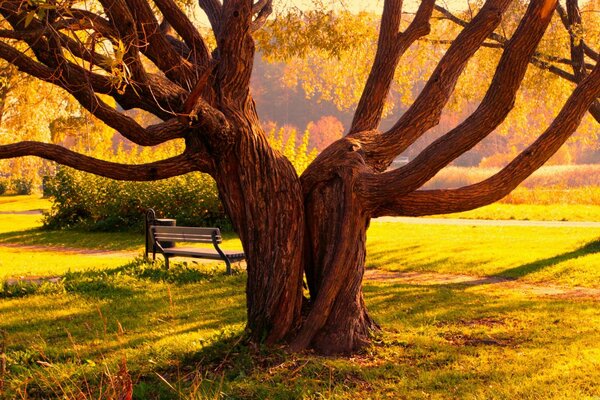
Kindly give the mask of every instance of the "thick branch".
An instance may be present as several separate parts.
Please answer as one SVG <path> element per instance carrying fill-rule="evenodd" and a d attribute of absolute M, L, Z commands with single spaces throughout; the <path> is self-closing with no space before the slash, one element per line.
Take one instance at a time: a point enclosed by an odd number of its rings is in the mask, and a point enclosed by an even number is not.
<path fill-rule="evenodd" d="M 173 28 L 181 37 L 192 53 L 194 62 L 200 66 L 207 66 L 211 59 L 208 48 L 205 43 L 204 40 L 190 20 L 173 0 L 153 0 L 165 18 Z"/>
<path fill-rule="evenodd" d="M 426 0 L 422 1 L 414 19 L 404 33 L 399 33 L 402 10 L 402 0 L 387 0 L 384 5 L 377 48 L 376 56 L 352 122 L 350 134 L 358 132 L 376 129 L 379 124 L 385 103 L 399 60 L 413 42 L 419 38 L 428 34 L 430 30 L 429 21 L 436 0 Z"/>
<path fill-rule="evenodd" d="M 386 202 L 392 190 L 395 196 L 401 196 L 415 190 L 434 176 L 446 165 L 473 147 L 497 128 L 504 120 L 513 107 L 517 92 L 525 76 L 530 58 L 541 40 L 551 20 L 552 12 L 543 14 L 542 9 L 548 5 L 535 1 L 530 3 L 528 8 L 513 36 L 506 45 L 491 84 L 477 110 L 458 126 L 434 142 L 406 166 L 393 171 L 381 174 L 371 174 L 364 177 L 364 184 L 371 187 L 369 201 L 377 203 Z"/>
<path fill-rule="evenodd" d="M 572 59 L 566 62 L 562 58 L 538 52 L 536 52 L 530 61 L 534 65 L 539 68 L 550 72 L 575 84 L 579 83 L 582 79 L 552 64 L 554 62 L 572 65 L 576 68 L 581 69 L 585 72 L 585 68 L 593 69 L 593 65 L 586 63 L 582 59 L 576 60 Z M 570 18 L 566 10 L 558 3 L 557 10 L 563 24 L 570 34 L 571 42 L 573 42 L 574 36 L 571 25 Z M 436 4 L 435 9 L 441 13 L 447 19 L 461 26 L 465 26 L 469 23 L 452 14 L 450 11 Z M 581 38 L 576 38 L 583 48 L 583 53 L 598 63 L 600 60 L 600 55 L 586 44 Z M 600 123 L 600 102 L 596 100 L 589 110 L 590 114 Z M 503 48 L 508 39 L 498 33 L 493 33 L 488 37 L 497 42 Z"/>
<path fill-rule="evenodd" d="M 58 145 L 36 142 L 26 141 L 18 143 L 0 146 L 0 159 L 12 158 L 26 156 L 35 156 L 50 160 L 83 171 L 117 180 L 138 181 L 151 181 L 164 179 L 194 171 L 210 172 L 210 161 L 201 159 L 197 155 L 185 153 L 171 158 L 147 164 L 129 165 L 105 161 L 74 152 Z"/>
<path fill-rule="evenodd" d="M 211 25 L 213 31 L 215 35 L 218 39 L 220 36 L 222 6 L 219 0 L 199 0 L 198 2 L 200 7 L 205 13 Z"/>
<path fill-rule="evenodd" d="M 254 4 L 252 11 L 256 16 L 253 21 L 251 25 L 251 32 L 254 32 L 262 28 L 273 11 L 272 6 L 272 0 L 261 0 Z"/>
<path fill-rule="evenodd" d="M 62 87 L 75 97 L 80 103 L 84 107 L 94 115 L 118 131 L 128 139 L 140 145 L 151 146 L 173 139 L 183 137 L 186 127 L 175 119 L 159 124 L 152 129 L 146 130 L 131 118 L 120 113 L 99 99 L 89 85 L 93 80 L 98 88 L 103 87 L 110 92 L 110 81 L 105 77 L 90 73 L 80 67 L 73 65 L 67 67 L 63 64 L 61 69 L 55 70 L 35 61 L 4 43 L 0 42 L 0 57 L 6 60 L 20 70 L 49 83 Z"/>
<path fill-rule="evenodd" d="M 218 37 L 219 65 L 218 63 L 216 73 L 220 86 L 220 96 L 225 101 L 235 103 L 240 107 L 246 102 L 253 65 L 254 53 L 254 42 L 251 36 L 250 27 L 252 20 L 252 3 L 248 1 L 236 0 L 224 1 L 222 12 L 221 28 L 224 34 Z"/>
<path fill-rule="evenodd" d="M 422 91 L 413 104 L 390 130 L 382 135 L 378 140 L 366 142 L 365 147 L 367 162 L 377 170 L 383 170 L 397 156 L 429 129 L 438 123 L 443 108 L 454 90 L 456 82 L 469 60 L 481 46 L 489 35 L 499 25 L 503 13 L 512 0 L 488 0 L 469 25 L 461 32 L 440 61 Z"/>
<path fill-rule="evenodd" d="M 197 78 L 194 67 L 176 51 L 160 28 L 160 26 L 154 14 L 146 0 L 124 0 L 131 11 L 132 16 L 135 22 L 140 50 L 171 80 L 177 83 L 184 88 L 190 90 Z"/>
<path fill-rule="evenodd" d="M 146 82 L 146 72 L 140 58 L 139 51 L 140 46 L 137 33 L 135 29 L 135 21 L 129 9 L 123 0 L 99 0 L 114 30 L 118 32 L 120 43 L 124 48 L 123 62 L 131 73 L 132 79 L 140 83 Z"/>
<path fill-rule="evenodd" d="M 595 99 L 600 95 L 600 64 L 597 64 L 592 73 L 579 84 L 549 128 L 529 147 L 498 173 L 479 183 L 458 189 L 448 190 L 417 191 L 404 196 L 397 197 L 391 196 L 386 204 L 382 204 L 375 212 L 373 216 L 392 215 L 417 216 L 450 213 L 465 211 L 483 206 L 495 202 L 508 194 L 556 153 L 568 138 L 575 132 L 587 110 Z"/>

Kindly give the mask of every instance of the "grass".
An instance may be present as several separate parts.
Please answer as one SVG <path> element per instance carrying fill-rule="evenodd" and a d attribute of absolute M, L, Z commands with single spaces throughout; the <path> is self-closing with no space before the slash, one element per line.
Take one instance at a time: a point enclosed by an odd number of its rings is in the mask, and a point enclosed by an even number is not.
<path fill-rule="evenodd" d="M 412 225 L 393 223 L 373 222 L 368 232 L 367 249 L 367 267 L 397 271 L 425 271 L 482 276 L 493 275 L 519 279 L 530 282 L 554 282 L 562 285 L 573 286 L 579 285 L 595 287 L 600 287 L 600 228 L 564 228 L 492 226 Z"/>
<path fill-rule="evenodd" d="M 37 216 L 0 214 L 0 270 L 4 277 L 25 274 L 52 275 L 65 272 L 60 283 L 2 289 L 0 308 L 0 398 L 115 398 L 131 389 L 135 399 L 298 399 L 395 398 L 418 399 L 594 399 L 600 397 L 600 308 L 597 301 L 535 296 L 488 285 L 422 284 L 365 281 L 364 290 L 368 308 L 384 330 L 365 353 L 351 358 L 322 358 L 309 353 L 290 355 L 281 350 L 248 345 L 244 338 L 245 311 L 244 274 L 225 276 L 221 264 L 178 263 L 168 271 L 130 256 L 112 257 L 38 249 L 21 250 L 6 244 L 47 245 L 124 250 L 136 252 L 143 245 L 141 235 L 36 231 Z M 522 281 L 600 287 L 600 230 L 595 228 L 483 227 L 436 225 L 409 225 L 373 222 L 368 233 L 368 267 L 399 271 L 425 271 L 510 276 Z M 228 245 L 235 249 L 237 240 L 229 238 Z"/>
<path fill-rule="evenodd" d="M 33 211 L 46 210 L 50 208 L 51 204 L 50 200 L 48 199 L 33 195 L 4 195 L 0 197 L 0 212 L 16 212 Z"/>

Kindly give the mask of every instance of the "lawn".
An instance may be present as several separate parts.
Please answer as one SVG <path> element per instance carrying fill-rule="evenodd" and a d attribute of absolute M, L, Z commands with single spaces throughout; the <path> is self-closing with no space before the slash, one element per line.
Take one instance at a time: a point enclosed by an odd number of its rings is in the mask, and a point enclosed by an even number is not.
<path fill-rule="evenodd" d="M 531 295 L 488 285 L 434 284 L 412 284 L 395 281 L 365 281 L 366 304 L 383 329 L 366 353 L 350 358 L 323 358 L 310 354 L 290 355 L 281 350 L 250 346 L 244 341 L 244 273 L 226 277 L 222 264 L 180 263 L 167 272 L 134 256 L 142 249 L 143 236 L 132 234 L 88 234 L 80 232 L 47 232 L 36 230 L 38 216 L 0 214 L 0 276 L 65 274 L 60 282 L 36 287 L 4 287 L 0 301 L 0 348 L 6 367 L 0 369 L 0 398 L 110 398 L 132 379 L 135 399 L 206 398 L 272 399 L 321 398 L 496 399 L 594 399 L 600 397 L 600 300 Z M 599 228 L 554 228 L 422 225 L 373 222 L 369 232 L 367 267 L 395 271 L 418 271 L 509 276 L 527 282 L 600 287 Z M 115 256 L 59 251 L 60 246 L 87 249 L 107 249 L 132 252 Z M 227 245 L 235 247 L 237 241 L 231 237 Z M 17 248 L 18 243 L 36 247 Z M 51 250 L 42 252 L 42 246 L 52 246 Z"/>

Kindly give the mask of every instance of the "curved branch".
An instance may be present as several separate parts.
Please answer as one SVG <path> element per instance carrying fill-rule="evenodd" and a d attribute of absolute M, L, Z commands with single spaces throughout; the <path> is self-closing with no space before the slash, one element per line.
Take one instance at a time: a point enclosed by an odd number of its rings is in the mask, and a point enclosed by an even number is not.
<path fill-rule="evenodd" d="M 541 11 L 546 5 L 540 2 L 531 2 L 514 35 L 506 45 L 491 83 L 480 105 L 465 121 L 430 145 L 408 164 L 395 170 L 381 174 L 370 174 L 363 177 L 365 185 L 372 187 L 370 201 L 386 201 L 380 194 L 388 196 L 393 192 L 395 197 L 414 191 L 434 176 L 444 167 L 452 161 L 469 150 L 491 133 L 503 122 L 513 107 L 517 92 L 525 76 L 530 58 L 541 40 L 552 18 L 552 13 L 542 13 Z"/>
<path fill-rule="evenodd" d="M 376 56 L 364 89 L 357 107 L 349 133 L 351 135 L 357 132 L 376 129 L 380 122 L 384 106 L 399 60 L 406 51 L 417 39 L 428 34 L 430 30 L 429 20 L 436 0 L 423 0 L 420 5 L 415 17 L 405 32 L 399 33 L 402 11 L 402 0 L 387 0 L 384 5 L 381 22 Z"/>
<path fill-rule="evenodd" d="M 489 35 L 500 23 L 504 12 L 512 0 L 488 0 L 472 21 L 461 32 L 440 61 L 422 91 L 413 104 L 402 116 L 392 128 L 375 141 L 365 141 L 364 148 L 368 164 L 378 171 L 384 170 L 394 158 L 408 147 L 424 133 L 438 123 L 442 111 L 454 89 L 458 78 L 464 69 L 468 61 L 481 46 Z"/>
<path fill-rule="evenodd" d="M 579 83 L 581 80 L 574 75 L 552 64 L 554 62 L 572 65 L 582 65 L 586 68 L 590 69 L 594 67 L 582 60 L 575 61 L 573 59 L 567 62 L 562 58 L 538 52 L 536 52 L 530 61 L 534 65 L 539 68 L 550 72 L 575 84 Z M 559 2 L 557 5 L 557 11 L 564 26 L 569 33 L 572 41 L 574 36 L 571 27 L 570 18 L 565 10 Z M 457 17 L 443 7 L 436 5 L 435 9 L 441 13 L 445 18 L 461 26 L 465 26 L 469 23 Z M 576 40 L 582 44 L 584 54 L 596 62 L 600 62 L 600 55 L 579 38 Z M 600 102 L 596 100 L 589 110 L 590 114 L 600 123 Z M 497 42 L 503 48 L 508 39 L 498 33 L 493 33 L 488 37 Z"/>
<path fill-rule="evenodd" d="M 254 32 L 262 28 L 271 14 L 273 10 L 272 5 L 272 0 L 260 0 L 253 5 L 252 12 L 253 14 L 257 14 L 253 21 L 251 25 L 251 32 Z"/>
<path fill-rule="evenodd" d="M 194 66 L 180 55 L 170 43 L 166 36 L 160 28 L 160 26 L 153 12 L 148 3 L 144 0 L 124 0 L 130 10 L 135 23 L 139 43 L 141 52 L 145 55 L 171 80 L 177 83 L 184 88 L 191 90 L 194 83 L 197 78 Z"/>
<path fill-rule="evenodd" d="M 12 158 L 26 156 L 36 156 L 83 171 L 117 180 L 138 181 L 151 181 L 169 178 L 194 171 L 210 172 L 210 161 L 201 159 L 193 154 L 182 154 L 168 159 L 146 164 L 129 165 L 101 160 L 72 151 L 57 145 L 38 142 L 27 141 L 6 145 L 0 145 L 0 159 Z"/>
<path fill-rule="evenodd" d="M 547 130 L 530 146 L 499 172 L 491 177 L 479 183 L 457 189 L 446 190 L 417 191 L 404 196 L 397 197 L 391 196 L 387 202 L 379 206 L 372 216 L 393 215 L 416 216 L 451 213 L 465 211 L 483 206 L 499 200 L 510 192 L 554 155 L 569 137 L 575 132 L 587 110 L 595 99 L 600 95 L 600 62 L 593 70 L 577 87 L 567 101 L 556 118 Z M 368 196 L 366 188 L 362 188 L 364 195 Z"/>
<path fill-rule="evenodd" d="M 161 124 L 161 128 L 155 128 L 151 130 L 146 130 L 131 118 L 122 114 L 106 104 L 97 96 L 89 85 L 95 85 L 97 89 L 103 88 L 107 92 L 112 90 L 110 83 L 106 77 L 91 73 L 73 64 L 69 66 L 63 65 L 59 69 L 55 70 L 33 60 L 5 43 L 0 42 L 0 57 L 14 65 L 20 70 L 35 77 L 63 88 L 76 98 L 80 104 L 94 115 L 119 132 L 128 139 L 140 145 L 151 146 L 173 139 L 183 137 L 185 126 L 174 119 Z M 178 129 L 173 129 L 176 123 Z"/>
<path fill-rule="evenodd" d="M 198 2 L 200 7 L 205 13 L 208 19 L 214 33 L 215 37 L 219 38 L 220 34 L 221 22 L 222 6 L 219 0 L 199 0 Z"/>
<path fill-rule="evenodd" d="M 154 2 L 161 12 L 166 20 L 181 37 L 189 49 L 191 50 L 193 59 L 197 65 L 206 66 L 210 63 L 211 57 L 207 46 L 204 40 L 196 28 L 185 14 L 177 5 L 173 0 L 154 0 Z"/>
<path fill-rule="evenodd" d="M 129 9 L 123 0 L 99 0 L 114 30 L 118 32 L 118 40 L 124 48 L 124 52 L 123 61 L 131 73 L 132 78 L 139 83 L 145 82 L 147 77 L 146 71 L 142 63 L 139 52 L 140 45 L 135 27 L 135 21 Z"/>

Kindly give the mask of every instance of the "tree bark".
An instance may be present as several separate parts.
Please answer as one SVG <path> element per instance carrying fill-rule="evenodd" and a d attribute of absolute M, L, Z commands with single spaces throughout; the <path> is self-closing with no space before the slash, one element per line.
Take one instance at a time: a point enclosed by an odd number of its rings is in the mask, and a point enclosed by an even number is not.
<path fill-rule="evenodd" d="M 303 267 L 304 213 L 300 183 L 294 168 L 288 160 L 269 146 L 267 139 L 259 125 L 250 99 L 244 112 L 227 111 L 227 116 L 236 128 L 239 139 L 233 148 L 221 157 L 216 163 L 214 176 L 224 205 L 242 242 L 247 259 L 247 288 L 248 328 L 253 339 L 270 343 L 280 342 L 299 326 L 302 303 L 302 273 Z"/>

